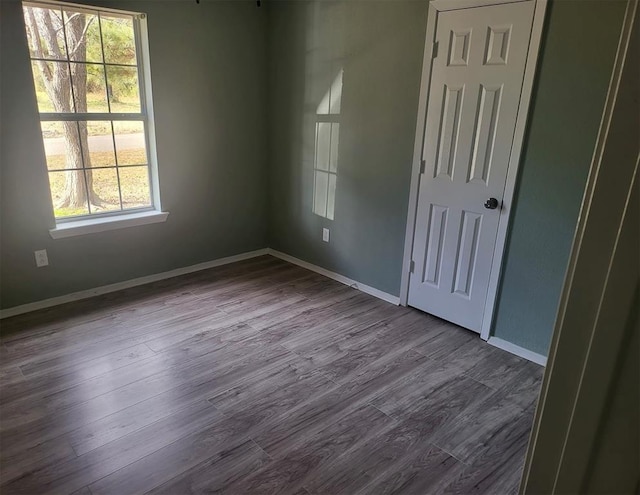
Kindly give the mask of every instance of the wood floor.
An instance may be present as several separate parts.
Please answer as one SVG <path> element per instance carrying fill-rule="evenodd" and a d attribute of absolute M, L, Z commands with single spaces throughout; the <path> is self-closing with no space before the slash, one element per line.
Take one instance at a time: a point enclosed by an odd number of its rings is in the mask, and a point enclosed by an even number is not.
<path fill-rule="evenodd" d="M 4 494 L 78 493 L 83 494 L 289 493 L 293 494 L 474 493 L 508 494 L 517 490 L 543 369 L 482 342 L 476 335 L 418 311 L 397 307 L 293 265 L 267 256 L 4 320 L 0 353 L 0 492 Z"/>

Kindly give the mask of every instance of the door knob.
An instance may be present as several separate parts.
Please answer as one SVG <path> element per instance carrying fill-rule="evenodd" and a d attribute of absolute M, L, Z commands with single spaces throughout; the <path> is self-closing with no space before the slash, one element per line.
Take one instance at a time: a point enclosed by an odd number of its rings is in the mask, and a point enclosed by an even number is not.
<path fill-rule="evenodd" d="M 498 207 L 499 203 L 497 199 L 495 198 L 490 198 L 484 203 L 484 207 L 488 209 L 495 209 Z"/>

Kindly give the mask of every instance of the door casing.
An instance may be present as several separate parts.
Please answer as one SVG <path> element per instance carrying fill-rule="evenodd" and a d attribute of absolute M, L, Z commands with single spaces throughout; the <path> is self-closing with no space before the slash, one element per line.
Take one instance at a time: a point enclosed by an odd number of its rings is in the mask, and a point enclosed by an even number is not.
<path fill-rule="evenodd" d="M 400 304 L 406 306 L 408 301 L 410 271 L 418 201 L 419 181 L 426 122 L 426 117 L 438 14 L 447 11 L 527 1 L 535 1 L 532 28 L 512 147 L 510 155 L 505 188 L 500 215 L 482 323 L 481 337 L 484 341 L 489 339 L 494 313 L 498 285 L 500 277 L 516 182 L 529 109 L 545 16 L 547 0 L 432 0 L 429 5 L 426 36 L 414 148 L 404 254 L 401 281 Z"/>

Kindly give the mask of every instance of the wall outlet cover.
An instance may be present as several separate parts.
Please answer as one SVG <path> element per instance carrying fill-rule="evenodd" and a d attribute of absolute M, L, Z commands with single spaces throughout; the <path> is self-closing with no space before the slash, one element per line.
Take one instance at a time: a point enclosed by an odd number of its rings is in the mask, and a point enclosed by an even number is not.
<path fill-rule="evenodd" d="M 37 267 L 41 267 L 48 266 L 48 258 L 47 251 L 45 250 L 38 250 L 34 252 Z"/>
<path fill-rule="evenodd" d="M 329 229 L 325 228 L 323 228 L 323 233 L 322 238 L 324 242 L 329 242 L 330 237 L 330 233 Z"/>

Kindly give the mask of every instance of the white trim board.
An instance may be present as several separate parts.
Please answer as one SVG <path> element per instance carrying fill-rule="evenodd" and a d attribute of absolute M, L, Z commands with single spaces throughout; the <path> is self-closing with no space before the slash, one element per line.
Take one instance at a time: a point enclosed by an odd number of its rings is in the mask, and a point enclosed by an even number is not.
<path fill-rule="evenodd" d="M 438 11 L 443 11 L 458 10 L 493 5 L 498 5 L 508 3 L 515 3 L 528 0 L 431 0 L 431 3 L 436 7 Z"/>
<path fill-rule="evenodd" d="M 487 343 L 508 352 L 533 362 L 542 366 L 546 366 L 547 360 L 545 356 L 526 349 L 497 337 L 492 336 L 488 339 Z"/>
<path fill-rule="evenodd" d="M 287 254 L 270 248 L 262 249 L 231 256 L 159 273 L 128 280 L 38 301 L 6 309 L 0 311 L 0 319 L 11 317 L 30 312 L 113 292 L 191 273 L 265 255 L 270 255 L 322 275 L 392 304 L 400 305 L 400 298 L 380 290 Z M 541 365 L 546 365 L 546 357 L 496 337 L 490 337 L 487 343 Z"/>
<path fill-rule="evenodd" d="M 482 340 L 489 340 L 496 306 L 496 299 L 502 268 L 519 164 L 521 156 L 542 34 L 547 4 L 547 0 L 529 0 L 535 2 L 535 8 L 520 101 L 511 151 L 496 240 L 484 311 L 481 335 Z M 420 94 L 409 198 L 403 265 L 401 279 L 400 304 L 407 306 L 408 301 L 409 279 L 418 202 L 418 189 L 426 120 L 426 113 L 431 77 L 432 55 L 432 44 L 435 39 L 438 12 L 448 10 L 515 2 L 521 0 L 464 0 L 452 1 L 432 0 L 429 7 Z"/>
<path fill-rule="evenodd" d="M 320 274 L 373 296 L 395 305 L 400 305 L 400 298 L 391 294 L 379 290 L 375 288 L 351 279 L 340 274 L 328 270 L 318 266 L 273 249 L 268 249 L 268 254 L 288 262 Z"/>
<path fill-rule="evenodd" d="M 76 292 L 0 310 L 0 319 L 6 318 L 67 303 L 146 284 L 232 263 L 264 255 L 270 255 L 320 274 L 373 296 L 395 305 L 399 305 L 399 298 L 370 286 L 355 281 L 337 273 L 333 272 L 270 248 L 266 248 L 244 253 L 159 273 Z"/>
<path fill-rule="evenodd" d="M 49 230 L 50 236 L 54 239 L 58 239 L 90 234 L 156 223 L 161 223 L 166 221 L 169 213 L 155 210 L 149 211 L 104 217 L 93 218 L 61 223 L 57 224 L 55 228 Z"/>
<path fill-rule="evenodd" d="M 63 304 L 138 286 L 203 270 L 269 254 L 274 257 L 302 267 L 344 284 L 389 303 L 399 305 L 400 298 L 339 274 L 273 249 L 266 248 L 253 251 L 180 268 L 133 279 L 71 293 L 9 308 L 0 310 L 0 319 L 6 318 Z"/>
<path fill-rule="evenodd" d="M 176 269 L 93 288 L 26 304 L 5 309 L 0 311 L 0 319 L 6 318 L 67 303 L 142 285 L 187 274 L 244 260 L 269 254 L 269 249 L 262 249 L 231 256 Z"/>

